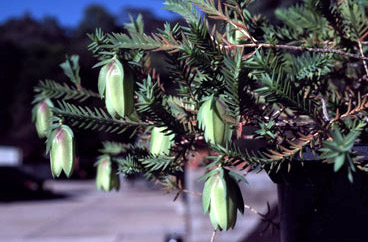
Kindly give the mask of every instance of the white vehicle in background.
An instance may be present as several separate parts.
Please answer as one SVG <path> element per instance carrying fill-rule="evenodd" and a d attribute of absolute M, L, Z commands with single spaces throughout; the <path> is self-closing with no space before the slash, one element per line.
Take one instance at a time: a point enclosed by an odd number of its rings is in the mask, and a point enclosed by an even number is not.
<path fill-rule="evenodd" d="M 22 150 L 19 148 L 12 146 L 0 146 L 0 167 L 5 167 L 3 166 L 10 167 L 18 167 L 22 165 L 23 159 Z"/>

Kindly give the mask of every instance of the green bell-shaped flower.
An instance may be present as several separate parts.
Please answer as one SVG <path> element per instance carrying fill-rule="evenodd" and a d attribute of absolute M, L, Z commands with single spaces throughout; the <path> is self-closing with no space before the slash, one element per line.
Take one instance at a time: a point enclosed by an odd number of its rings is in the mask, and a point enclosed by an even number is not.
<path fill-rule="evenodd" d="M 65 125 L 61 125 L 60 127 L 54 130 L 49 138 L 51 138 L 51 146 L 50 155 L 51 169 L 53 177 L 59 177 L 62 170 L 69 179 L 73 171 L 74 167 L 75 156 L 74 141 L 74 136 L 72 131 L 69 127 Z"/>
<path fill-rule="evenodd" d="M 211 96 L 202 104 L 199 110 L 197 118 L 199 127 L 204 131 L 205 140 L 210 143 L 225 146 L 226 142 L 231 138 L 231 130 L 229 125 L 222 119 L 225 114 L 226 110 L 226 106 L 224 102 L 218 98 Z"/>
<path fill-rule="evenodd" d="M 214 174 L 208 178 L 204 185 L 204 189 L 202 195 L 202 205 L 204 213 L 208 212 L 212 225 L 215 230 L 227 230 L 234 227 L 236 223 L 237 215 L 237 210 L 244 214 L 244 204 L 241 192 L 239 187 L 235 179 L 230 175 L 229 175 L 228 171 L 220 167 L 216 169 Z"/>
<path fill-rule="evenodd" d="M 111 161 L 110 157 L 107 155 L 101 156 L 97 164 L 96 186 L 97 190 L 110 191 L 114 189 L 118 191 L 120 187 L 120 181 L 119 176 L 117 173 L 117 169 Z"/>
<path fill-rule="evenodd" d="M 134 110 L 134 82 L 132 73 L 129 71 L 125 71 L 120 61 L 115 58 L 109 63 L 102 67 L 99 76 L 98 84 L 100 96 L 105 98 L 105 104 L 108 111 L 111 115 L 116 116 L 123 117 L 128 116 L 132 114 Z"/>
<path fill-rule="evenodd" d="M 49 119 L 53 116 L 51 108 L 53 107 L 53 104 L 50 99 L 45 99 L 36 105 L 33 110 L 33 119 L 35 123 L 36 129 L 39 137 L 42 138 L 47 137 L 48 133 L 47 129 L 52 123 L 53 122 Z"/>
<path fill-rule="evenodd" d="M 167 128 L 165 127 L 154 127 L 152 130 L 151 134 L 150 151 L 153 155 L 168 155 L 172 146 L 175 135 L 174 134 L 168 135 L 166 134 L 168 133 L 163 131 Z"/>

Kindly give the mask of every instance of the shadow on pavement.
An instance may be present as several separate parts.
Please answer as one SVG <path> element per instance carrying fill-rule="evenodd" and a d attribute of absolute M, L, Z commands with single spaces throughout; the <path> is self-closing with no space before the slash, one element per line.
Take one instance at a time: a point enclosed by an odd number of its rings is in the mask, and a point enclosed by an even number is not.
<path fill-rule="evenodd" d="M 70 196 L 63 194 L 58 194 L 44 189 L 43 186 L 44 180 L 35 177 L 27 173 L 16 167 L 0 167 L 0 203 L 4 202 L 27 201 L 47 200 L 52 199 L 62 199 L 70 197 Z"/>
<path fill-rule="evenodd" d="M 269 208 L 269 210 L 265 217 L 267 219 L 261 221 L 254 231 L 248 236 L 240 241 L 243 242 L 280 242 L 279 222 L 278 209 L 277 204 L 273 206 Z"/>

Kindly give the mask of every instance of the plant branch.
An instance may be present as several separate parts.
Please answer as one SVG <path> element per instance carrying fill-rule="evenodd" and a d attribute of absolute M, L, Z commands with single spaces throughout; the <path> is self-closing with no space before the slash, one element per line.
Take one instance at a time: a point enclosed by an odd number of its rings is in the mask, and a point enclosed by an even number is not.
<path fill-rule="evenodd" d="M 364 54 L 361 41 L 362 40 L 358 40 L 358 44 L 361 56 L 361 57 L 365 57 Z M 368 75 L 368 67 L 366 61 L 367 60 L 364 60 L 362 61 L 367 75 Z"/>
<path fill-rule="evenodd" d="M 358 97 L 358 102 L 355 108 L 352 108 L 352 101 L 350 100 L 348 104 L 348 109 L 344 114 L 340 114 L 338 110 L 336 116 L 336 117 L 331 120 L 330 123 L 334 123 L 335 122 L 351 116 L 357 115 L 358 113 L 362 112 L 367 109 L 368 109 L 368 96 L 364 96 L 363 98 L 360 97 L 360 93 Z"/>
<path fill-rule="evenodd" d="M 181 192 L 193 195 L 197 196 L 201 196 L 202 194 L 203 193 L 191 191 L 190 190 L 182 189 Z"/>
<path fill-rule="evenodd" d="M 270 217 L 266 215 L 270 213 L 270 208 L 269 203 L 267 203 L 269 211 L 268 210 L 267 214 L 263 214 L 257 211 L 257 210 L 250 206 L 246 204 L 244 204 L 244 208 L 248 209 L 249 210 L 255 214 L 261 217 L 262 217 L 262 219 L 270 224 L 276 228 L 279 228 L 279 224 L 276 222 L 274 222 L 272 218 L 268 218 Z"/>
<path fill-rule="evenodd" d="M 210 242 L 214 242 L 215 240 L 216 230 L 214 230 L 212 234 Z"/>
<path fill-rule="evenodd" d="M 112 133 L 116 132 L 120 133 L 124 132 L 128 128 L 134 126 L 147 126 L 150 124 L 143 122 L 136 122 L 128 120 L 118 119 L 107 115 L 103 109 L 99 108 L 95 108 L 92 110 L 88 107 L 79 106 L 65 102 L 66 101 L 60 102 L 58 100 L 59 108 L 53 108 L 52 110 L 54 115 L 59 117 L 67 121 L 72 126 L 76 126 L 79 128 L 95 130 L 108 132 Z"/>
<path fill-rule="evenodd" d="M 266 161 L 271 161 L 273 164 L 274 162 L 283 160 L 287 158 L 293 157 L 300 152 L 314 140 L 319 136 L 319 132 L 316 132 L 316 133 L 301 137 L 294 141 L 295 142 L 288 141 L 291 147 L 287 148 L 279 144 L 279 148 L 281 149 L 280 153 L 279 151 L 271 150 L 266 150 L 270 153 L 262 153 L 267 157 Z"/>
<path fill-rule="evenodd" d="M 367 61 L 368 57 L 363 56 L 355 54 L 353 54 L 336 49 L 318 48 L 304 47 L 300 46 L 286 45 L 278 45 L 262 43 L 253 43 L 251 44 L 247 44 L 235 45 L 225 46 L 225 48 L 232 49 L 235 47 L 252 48 L 266 48 L 281 49 L 285 49 L 297 51 L 305 51 L 317 53 L 330 53 L 348 57 L 355 59 Z"/>
<path fill-rule="evenodd" d="M 96 98 L 100 98 L 99 94 L 81 87 L 78 89 L 74 87 L 71 87 L 65 83 L 61 84 L 51 80 L 47 80 L 43 81 L 40 81 L 38 85 L 34 88 L 35 92 L 40 93 L 38 94 L 44 95 L 50 98 L 68 100 L 72 99 L 73 100 L 77 100 L 80 102 L 82 102 L 91 97 Z"/>
<path fill-rule="evenodd" d="M 234 22 L 229 16 L 228 11 L 228 5 L 225 4 L 225 11 L 223 11 L 222 6 L 221 0 L 217 0 L 217 7 L 214 1 L 210 0 L 205 1 L 199 0 L 191 0 L 192 3 L 198 7 L 204 12 L 208 14 L 209 14 L 209 18 L 223 20 L 230 24 L 231 25 L 237 30 L 241 32 L 247 38 L 253 43 L 256 43 L 257 41 L 255 38 L 250 35 L 248 27 L 245 25 Z"/>

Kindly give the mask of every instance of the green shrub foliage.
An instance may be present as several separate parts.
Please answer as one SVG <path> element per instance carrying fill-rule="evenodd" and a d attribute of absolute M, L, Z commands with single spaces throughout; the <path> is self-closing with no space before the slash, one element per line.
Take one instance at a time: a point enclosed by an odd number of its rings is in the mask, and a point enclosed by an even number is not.
<path fill-rule="evenodd" d="M 181 15 L 186 22 L 181 25 L 167 23 L 154 33 L 144 33 L 144 21 L 140 15 L 126 25 L 126 33 L 105 33 L 100 29 L 88 35 L 91 41 L 88 47 L 97 59 L 95 67 L 101 70 L 99 84 L 95 79 L 97 92 L 85 89 L 79 75 L 78 56 L 69 57 L 61 66 L 72 83 L 68 84 L 48 80 L 42 81 L 35 87 L 35 107 L 43 103 L 52 101 L 50 127 L 41 131 L 52 135 L 63 127 L 89 131 L 108 132 L 135 137 L 135 142 L 129 145 L 111 142 L 103 142 L 102 157 L 108 157 L 108 170 L 105 180 L 100 173 L 97 186 L 103 190 L 119 189 L 113 170 L 128 175 L 140 173 L 172 190 L 186 191 L 182 186 L 183 170 L 198 147 L 209 149 L 211 154 L 207 159 L 198 161 L 208 169 L 203 178 L 211 189 L 202 196 L 206 203 L 206 211 L 210 211 L 214 228 L 227 230 L 235 225 L 237 208 L 242 211 L 243 201 L 237 184 L 243 177 L 240 172 L 265 169 L 275 173 L 285 161 L 291 170 L 294 162 L 303 162 L 303 153 L 308 148 L 320 159 L 332 163 L 331 170 L 345 170 L 348 178 L 353 181 L 353 172 L 360 170 L 366 171 L 368 167 L 354 152 L 354 144 L 367 142 L 368 70 L 366 62 L 368 23 L 368 1 L 361 0 L 339 1 L 305 0 L 285 9 L 279 9 L 274 13 L 278 21 L 271 22 L 264 16 L 251 14 L 249 7 L 253 1 L 243 0 L 165 0 L 165 8 Z M 169 79 L 172 85 L 163 84 L 157 71 L 150 65 L 153 52 L 162 52 L 166 56 L 165 69 L 170 71 Z M 227 208 L 230 218 L 221 218 L 227 213 L 215 210 L 222 206 Z M 48 151 L 53 144 L 53 137 L 49 137 L 47 143 Z M 33 117 L 38 117 L 39 108 L 35 108 Z M 244 143 L 263 144 L 245 147 Z M 155 136 L 150 145 L 151 131 Z M 248 138 L 257 142 L 243 142 Z M 165 147 L 159 148 L 163 139 Z M 119 63 L 116 68 L 110 63 Z"/>

